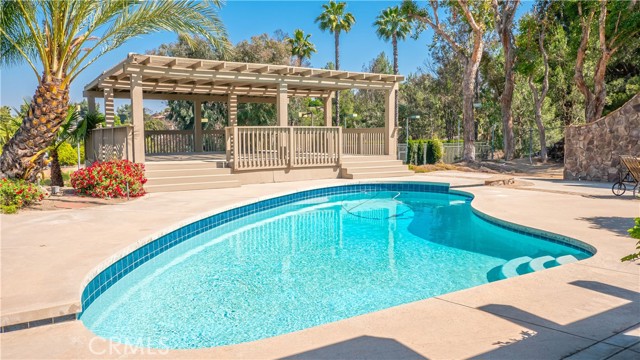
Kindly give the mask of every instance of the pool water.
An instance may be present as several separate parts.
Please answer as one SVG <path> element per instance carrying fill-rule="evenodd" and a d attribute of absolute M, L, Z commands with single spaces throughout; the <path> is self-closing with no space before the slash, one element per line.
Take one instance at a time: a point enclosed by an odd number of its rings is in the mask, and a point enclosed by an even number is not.
<path fill-rule="evenodd" d="M 124 343 L 155 348 L 196 348 L 235 344 L 283 334 L 483 284 L 498 279 L 496 272 L 510 260 L 525 256 L 532 257 L 573 255 L 578 260 L 591 256 L 587 252 L 505 229 L 485 221 L 472 212 L 469 197 L 448 193 L 378 191 L 313 198 L 259 212 L 225 224 L 181 243 L 145 263 L 118 281 L 95 300 L 81 315 L 82 322 L 97 335 Z"/>

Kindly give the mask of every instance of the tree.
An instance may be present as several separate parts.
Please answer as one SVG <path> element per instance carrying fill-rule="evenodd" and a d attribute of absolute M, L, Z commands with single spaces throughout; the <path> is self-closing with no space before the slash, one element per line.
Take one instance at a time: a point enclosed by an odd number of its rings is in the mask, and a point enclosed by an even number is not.
<path fill-rule="evenodd" d="M 107 2 L 80 0 L 57 1 L 36 0 L 32 1 L 3 1 L 0 19 L 0 65 L 27 63 L 33 71 L 39 84 L 31 101 L 29 110 L 16 134 L 4 147 L 0 160 L 0 173 L 4 176 L 35 181 L 37 172 L 43 165 L 43 156 L 48 146 L 53 143 L 66 116 L 69 103 L 69 87 L 79 74 L 102 55 L 118 47 L 131 38 L 161 30 L 200 34 L 217 47 L 224 48 L 226 33 L 216 11 L 220 4 L 218 0 L 207 2 L 187 0 L 182 1 L 164 0 L 140 2 L 123 0 Z"/>
<path fill-rule="evenodd" d="M 20 126 L 20 118 L 11 115 L 11 109 L 7 106 L 2 106 L 0 109 L 0 146 L 4 146 L 13 136 Z"/>
<path fill-rule="evenodd" d="M 291 47 L 291 55 L 297 58 L 297 66 L 302 66 L 304 58 L 309 59 L 311 56 L 311 54 L 317 52 L 315 46 L 310 40 L 311 34 L 304 34 L 304 31 L 300 29 L 296 29 L 294 32 L 294 37 L 287 40 Z"/>
<path fill-rule="evenodd" d="M 448 18 L 444 23 L 440 21 L 439 2 L 435 0 L 430 1 L 430 8 L 419 8 L 412 0 L 407 0 L 402 3 L 405 10 L 413 20 L 418 22 L 418 30 L 422 30 L 427 26 L 431 27 L 437 36 L 444 40 L 465 63 L 465 68 L 462 86 L 463 90 L 463 108 L 464 146 L 463 159 L 467 161 L 475 161 L 475 129 L 474 110 L 473 106 L 478 68 L 482 59 L 484 46 L 484 35 L 490 24 L 490 3 L 486 0 L 469 1 L 465 0 L 458 0 L 454 2 L 444 3 L 450 9 Z M 459 12 L 462 12 L 465 22 L 471 34 L 471 40 L 466 44 L 456 41 L 451 27 L 457 22 Z"/>
<path fill-rule="evenodd" d="M 637 42 L 637 37 L 640 32 L 640 3 L 636 1 L 631 2 L 602 0 L 598 2 L 591 2 L 577 1 L 577 10 L 580 23 L 581 36 L 576 58 L 574 79 L 578 88 L 585 98 L 585 122 L 593 122 L 602 116 L 606 101 L 606 85 L 605 78 L 608 62 L 614 54 L 629 42 Z M 586 82 L 584 72 L 586 56 L 589 49 L 589 41 L 592 28 L 597 24 L 598 46 L 598 58 L 593 71 L 593 90 Z M 592 21 L 598 13 L 598 22 Z"/>
<path fill-rule="evenodd" d="M 408 18 L 404 12 L 403 13 L 397 5 L 383 10 L 381 14 L 376 19 L 374 24 L 378 37 L 386 41 L 391 40 L 393 48 L 393 73 L 398 75 L 398 40 L 404 40 L 411 31 L 411 24 Z"/>
<path fill-rule="evenodd" d="M 532 14 L 527 14 L 520 21 L 520 37 L 518 42 L 521 55 L 521 59 L 520 70 L 526 78 L 534 100 L 534 111 L 540 146 L 540 157 L 542 162 L 547 162 L 546 134 L 543 122 L 542 115 L 543 104 L 549 90 L 549 59 L 545 45 L 545 38 L 548 30 L 547 25 L 547 13 L 544 8 L 539 8 Z M 539 88 L 533 78 L 539 78 L 540 61 L 542 64 L 541 84 Z"/>
<path fill-rule="evenodd" d="M 341 32 L 349 32 L 355 21 L 354 16 L 348 12 L 345 13 L 346 3 L 344 2 L 336 2 L 332 0 L 327 4 L 323 4 L 322 6 L 324 10 L 314 21 L 319 24 L 319 26 L 322 31 L 328 31 L 334 34 L 335 48 L 335 69 L 338 70 L 340 69 L 339 53 L 340 45 L 339 41 Z M 340 124 L 340 101 L 339 97 L 340 93 L 336 91 L 336 104 L 335 108 L 336 114 L 336 124 Z"/>
<path fill-rule="evenodd" d="M 516 59 L 516 50 L 514 45 L 512 29 L 515 13 L 519 5 L 519 0 L 492 0 L 492 4 L 494 11 L 496 30 L 501 40 L 504 57 L 504 88 L 500 98 L 503 129 L 504 155 L 505 160 L 513 160 L 514 152 L 513 119 L 511 109 L 513 101 L 515 82 L 514 66 Z"/>

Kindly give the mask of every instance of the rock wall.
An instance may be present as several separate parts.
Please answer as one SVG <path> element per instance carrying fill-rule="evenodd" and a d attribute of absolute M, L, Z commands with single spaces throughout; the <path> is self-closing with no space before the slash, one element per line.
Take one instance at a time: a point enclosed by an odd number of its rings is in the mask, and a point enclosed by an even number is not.
<path fill-rule="evenodd" d="M 620 166 L 619 155 L 631 155 L 640 157 L 640 94 L 637 94 L 619 109 L 592 123 L 576 126 L 569 126 L 565 128 L 564 167 L 564 179 L 574 180 L 578 179 L 582 180 L 603 181 L 612 182 L 618 180 L 618 170 Z"/>

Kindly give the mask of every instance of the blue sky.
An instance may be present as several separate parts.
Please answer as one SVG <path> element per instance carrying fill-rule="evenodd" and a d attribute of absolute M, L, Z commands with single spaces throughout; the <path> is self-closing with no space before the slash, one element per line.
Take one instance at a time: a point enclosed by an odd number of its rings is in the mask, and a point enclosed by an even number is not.
<path fill-rule="evenodd" d="M 320 31 L 314 20 L 321 11 L 322 1 L 232 1 L 227 1 L 220 11 L 220 15 L 225 25 L 231 41 L 235 43 L 265 32 L 271 34 L 278 28 L 291 35 L 295 29 L 300 28 L 312 35 L 311 39 L 318 51 L 311 58 L 312 67 L 322 67 L 329 61 L 334 61 L 334 43 L 332 34 Z M 378 39 L 372 26 L 376 17 L 384 8 L 399 4 L 401 1 L 347 1 L 347 8 L 357 19 L 352 31 L 341 36 L 341 69 L 346 70 L 359 71 L 383 50 L 391 58 L 391 44 Z M 131 40 L 121 47 L 105 55 L 85 70 L 74 82 L 71 87 L 71 101 L 82 101 L 82 88 L 101 73 L 126 57 L 129 52 L 142 53 L 163 43 L 175 41 L 177 37 L 174 33 L 162 32 Z M 24 98 L 31 98 L 36 85 L 36 77 L 27 65 L 8 68 L 2 68 L 0 74 L 0 105 L 16 107 L 22 103 Z M 422 67 L 429 60 L 428 46 L 432 38 L 432 31 L 425 31 L 417 41 L 411 38 L 399 43 L 399 73 L 406 75 Z M 145 101 L 145 106 L 158 111 L 165 106 L 159 101 Z M 524 1 L 517 14 L 522 14 L 531 8 L 532 2 Z M 127 101 L 118 99 L 116 107 Z"/>

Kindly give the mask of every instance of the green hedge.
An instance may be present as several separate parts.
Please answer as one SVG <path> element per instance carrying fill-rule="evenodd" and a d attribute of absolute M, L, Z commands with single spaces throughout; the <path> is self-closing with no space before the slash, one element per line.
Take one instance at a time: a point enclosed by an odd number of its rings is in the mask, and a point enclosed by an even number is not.
<path fill-rule="evenodd" d="M 437 139 L 420 139 L 416 140 L 408 140 L 408 163 L 416 165 L 430 164 L 434 164 L 442 161 L 443 153 L 443 145 L 441 140 Z M 426 147 L 426 153 L 424 152 Z"/>

